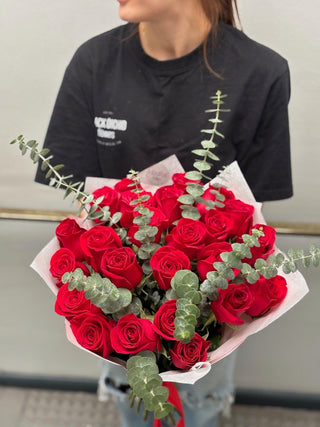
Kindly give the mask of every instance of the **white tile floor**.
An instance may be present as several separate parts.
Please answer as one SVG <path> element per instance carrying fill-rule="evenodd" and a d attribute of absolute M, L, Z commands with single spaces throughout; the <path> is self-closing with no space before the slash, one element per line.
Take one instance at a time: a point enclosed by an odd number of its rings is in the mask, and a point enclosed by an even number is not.
<path fill-rule="evenodd" d="M 52 391 L 35 389 L 26 389 L 10 387 L 0 387 L 0 427 L 121 427 L 119 415 L 112 401 L 104 402 L 99 402 L 94 394 L 79 392 Z M 224 419 L 221 427 L 320 427 L 320 411 L 309 411 L 298 409 L 236 405 L 233 409 L 231 419 Z"/>

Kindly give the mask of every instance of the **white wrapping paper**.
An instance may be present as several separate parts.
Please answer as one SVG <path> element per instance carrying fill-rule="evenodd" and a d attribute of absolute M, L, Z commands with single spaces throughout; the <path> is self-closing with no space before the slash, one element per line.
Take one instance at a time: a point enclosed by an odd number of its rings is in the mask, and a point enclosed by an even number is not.
<path fill-rule="evenodd" d="M 307 284 L 299 271 L 288 275 L 278 272 L 286 278 L 288 289 L 286 297 L 278 306 L 274 307 L 264 316 L 253 320 L 247 316 L 244 324 L 233 328 L 225 326 L 220 346 L 217 350 L 210 352 L 208 361 L 199 363 L 188 371 L 168 371 L 161 374 L 162 380 L 179 383 L 193 384 L 208 373 L 212 365 L 228 355 L 243 343 L 247 337 L 265 328 L 291 308 L 307 294 L 308 290 Z M 253 205 L 255 209 L 253 219 L 255 223 L 266 224 L 261 211 L 261 203 L 256 202 L 252 193 L 242 174 L 237 162 L 233 162 L 223 172 L 220 176 L 213 179 L 210 183 L 221 183 L 234 193 L 236 198 L 240 199 L 244 202 Z M 171 177 L 175 172 L 183 172 L 183 169 L 175 155 L 170 157 L 145 170 L 139 174 L 141 178 L 141 184 L 144 189 L 153 193 L 160 186 L 172 184 Z M 51 256 L 59 249 L 58 239 L 53 238 L 35 258 L 31 266 L 42 278 L 56 296 L 58 290 L 49 270 Z M 103 186 L 113 186 L 120 180 L 89 177 L 86 181 L 86 191 L 91 192 Z M 69 341 L 83 350 L 88 351 L 79 345 L 75 338 L 68 321 L 66 320 L 66 333 Z M 126 363 L 117 358 L 109 357 L 108 361 L 124 367 Z M 92 226 L 91 222 L 75 218 L 82 227 L 88 228 Z M 101 358 L 100 356 L 90 352 L 97 357 Z"/>

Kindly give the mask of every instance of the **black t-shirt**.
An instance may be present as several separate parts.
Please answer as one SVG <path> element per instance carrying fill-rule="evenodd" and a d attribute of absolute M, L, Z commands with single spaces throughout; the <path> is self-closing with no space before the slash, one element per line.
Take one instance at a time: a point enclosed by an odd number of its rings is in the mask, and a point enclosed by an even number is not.
<path fill-rule="evenodd" d="M 77 51 L 67 69 L 58 95 L 44 144 L 54 156 L 53 163 L 64 163 L 63 175 L 74 174 L 73 181 L 84 180 L 86 176 L 100 176 L 114 178 L 124 178 L 130 169 L 141 170 L 173 154 L 177 155 L 185 170 L 193 169 L 194 156 L 190 150 L 200 148 L 200 141 L 206 137 L 200 130 L 212 127 L 208 121 L 214 115 L 204 111 L 213 108 L 210 97 L 220 90 L 226 96 L 224 108 L 232 110 L 221 115 L 223 121 L 218 130 L 226 137 L 217 139 L 219 146 L 216 152 L 222 162 L 214 166 L 213 176 L 221 166 L 237 160 L 257 200 L 263 201 L 287 198 L 292 195 L 288 115 L 288 104 L 290 93 L 290 82 L 287 62 L 280 55 L 248 38 L 244 33 L 228 25 L 220 24 L 215 41 L 208 46 L 208 58 L 212 67 L 221 77 L 212 74 L 205 65 L 201 46 L 182 58 L 165 61 L 158 61 L 148 56 L 142 49 L 134 24 L 126 24 L 93 38 L 82 45 Z M 46 183 L 45 174 L 38 168 L 36 181 Z"/>

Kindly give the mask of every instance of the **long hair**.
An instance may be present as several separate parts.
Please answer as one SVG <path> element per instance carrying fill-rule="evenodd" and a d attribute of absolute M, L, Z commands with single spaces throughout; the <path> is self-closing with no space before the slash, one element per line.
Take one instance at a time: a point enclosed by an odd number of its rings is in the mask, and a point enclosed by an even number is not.
<path fill-rule="evenodd" d="M 218 23 L 221 22 L 229 25 L 236 26 L 236 20 L 239 20 L 239 16 L 237 4 L 237 0 L 201 0 L 201 4 L 204 11 L 208 19 L 211 23 L 213 29 L 217 27 Z"/>
<path fill-rule="evenodd" d="M 237 0 L 200 0 L 203 9 L 208 19 L 211 24 L 211 37 L 215 38 L 216 33 L 217 29 L 219 23 L 223 23 L 235 27 L 237 22 L 241 23 L 240 22 L 239 14 L 237 4 Z M 208 57 L 208 51 L 209 35 L 205 40 L 203 44 L 203 56 L 205 64 L 211 73 L 220 78 L 222 77 L 212 68 L 209 62 Z"/>

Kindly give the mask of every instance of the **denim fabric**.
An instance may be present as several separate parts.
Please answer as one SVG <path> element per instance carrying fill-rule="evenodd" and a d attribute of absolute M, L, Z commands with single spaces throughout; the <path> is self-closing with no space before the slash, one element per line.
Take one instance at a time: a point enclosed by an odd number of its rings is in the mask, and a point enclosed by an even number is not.
<path fill-rule="evenodd" d="M 219 413 L 223 412 L 227 414 L 233 401 L 234 386 L 233 381 L 236 356 L 236 351 L 232 354 L 213 365 L 209 373 L 194 384 L 177 384 L 180 396 L 184 406 L 186 427 L 218 427 L 218 417 Z M 112 395 L 122 417 L 122 427 L 152 427 L 153 423 L 153 417 L 151 413 L 144 423 L 142 419 L 144 411 L 143 409 L 137 414 L 134 408 L 129 408 L 129 397 L 130 391 L 120 386 L 126 384 L 126 371 L 122 368 L 107 363 L 103 363 L 103 370 L 99 384 L 99 396 L 100 400 L 107 400 L 108 396 Z"/>

